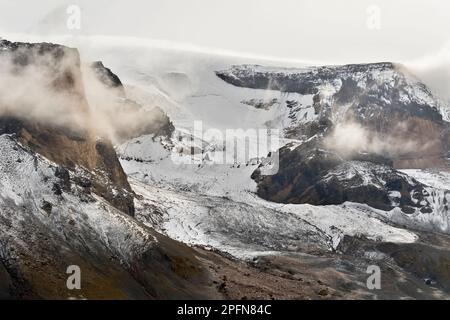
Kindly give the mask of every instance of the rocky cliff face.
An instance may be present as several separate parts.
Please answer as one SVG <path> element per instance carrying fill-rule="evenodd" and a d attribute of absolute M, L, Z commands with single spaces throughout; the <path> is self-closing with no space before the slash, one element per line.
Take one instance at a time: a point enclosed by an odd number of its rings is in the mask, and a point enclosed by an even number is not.
<path fill-rule="evenodd" d="M 430 213 L 433 209 L 428 198 L 430 194 L 424 185 L 389 166 L 389 160 L 369 155 L 360 155 L 349 160 L 345 160 L 335 152 L 325 150 L 317 140 L 312 140 L 291 151 L 288 147 L 280 149 L 280 171 L 272 176 L 263 176 L 258 168 L 251 177 L 258 182 L 258 193 L 261 197 L 275 202 L 300 204 L 305 203 L 316 205 L 326 205 L 341 204 L 347 201 L 362 203 L 378 209 L 389 211 L 396 207 L 400 207 L 404 213 L 411 214 L 417 210 L 423 213 Z"/>
<path fill-rule="evenodd" d="M 125 213 L 133 215 L 134 211 L 133 194 L 111 143 L 107 138 L 99 138 L 98 133 L 91 122 L 89 106 L 87 101 L 81 72 L 79 55 L 77 50 L 54 44 L 42 44 L 12 43 L 2 39 L 0 43 L 0 59 L 10 62 L 3 65 L 3 72 L 9 72 L 17 76 L 29 77 L 30 72 L 45 73 L 45 77 L 40 78 L 44 83 L 35 84 L 47 88 L 45 94 L 52 95 L 60 99 L 55 106 L 54 118 L 41 116 L 39 113 L 31 116 L 25 112 L 21 112 L 21 108 L 34 108 L 27 106 L 23 106 L 20 97 L 16 106 L 4 106 L 0 119 L 0 134 L 13 134 L 19 142 L 66 169 L 73 171 L 80 169 L 85 171 L 87 189 L 103 197 Z M 59 122 L 57 118 L 63 113 L 68 116 L 64 123 Z"/>

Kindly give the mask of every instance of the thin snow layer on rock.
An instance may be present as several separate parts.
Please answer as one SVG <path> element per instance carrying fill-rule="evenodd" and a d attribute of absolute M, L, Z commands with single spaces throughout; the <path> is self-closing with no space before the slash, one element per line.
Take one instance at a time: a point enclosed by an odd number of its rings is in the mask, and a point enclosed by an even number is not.
<path fill-rule="evenodd" d="M 421 230 L 450 233 L 450 214 L 449 210 L 450 196 L 450 173 L 433 170 L 427 170 L 408 169 L 399 171 L 407 180 L 412 186 L 418 182 L 422 183 L 428 187 L 424 187 L 422 200 L 418 200 L 411 191 L 411 198 L 414 203 L 418 205 L 425 205 L 428 201 L 430 210 L 426 210 L 417 208 L 411 213 L 405 213 L 400 208 L 396 208 L 390 211 L 376 210 L 369 207 L 372 215 L 375 214 L 387 221 L 399 225 Z M 358 177 L 361 185 L 371 185 L 377 188 L 383 187 L 386 183 L 380 176 L 374 176 L 371 171 L 375 169 L 379 172 L 392 169 L 381 166 L 364 162 L 352 161 L 339 166 L 328 174 L 327 178 L 350 179 L 354 177 Z M 400 191 L 392 191 L 389 195 L 393 202 L 397 202 L 401 197 Z M 366 213 L 370 211 L 364 209 Z M 359 211 L 362 207 L 358 206 Z"/>
<path fill-rule="evenodd" d="M 339 90 L 341 83 L 339 79 L 351 79 L 356 82 L 357 86 L 362 89 L 367 89 L 369 83 L 393 87 L 399 80 L 407 84 L 401 98 L 408 102 L 412 101 L 437 108 L 439 103 L 427 87 L 400 65 L 388 63 L 373 63 L 375 64 L 361 65 L 327 66 L 315 67 L 289 68 L 244 64 L 246 65 L 235 65 L 227 69 L 220 72 L 238 80 L 245 78 L 254 78 L 262 75 L 288 78 L 297 77 L 305 78 L 311 82 L 315 82 L 315 86 L 320 89 L 320 93 L 326 95 L 330 91 L 326 88 L 333 88 L 332 92 Z"/>
<path fill-rule="evenodd" d="M 404 226 L 405 228 L 412 229 L 435 232 L 450 233 L 450 221 L 448 211 L 448 209 L 436 209 L 429 213 L 424 213 L 417 211 L 411 214 L 406 214 L 398 208 L 395 208 L 391 211 L 377 211 L 380 217 L 393 224 Z M 431 203 L 435 206 L 441 206 L 443 197 L 439 197 L 438 201 Z M 447 203 L 450 199 L 449 195 L 445 195 Z"/>
<path fill-rule="evenodd" d="M 138 142 L 130 142 L 119 147 L 118 152 L 121 158 L 121 162 L 130 179 L 133 190 L 144 198 L 136 201 L 136 218 L 173 238 L 191 245 L 211 246 L 242 258 L 247 258 L 262 252 L 306 251 L 315 249 L 324 250 L 335 250 L 344 235 L 358 236 L 362 235 L 377 241 L 410 243 L 417 239 L 416 235 L 409 231 L 391 226 L 372 208 L 359 206 L 351 203 L 338 206 L 285 205 L 268 202 L 256 196 L 256 184 L 250 177 L 257 166 L 202 165 L 178 165 L 171 160 L 169 150 L 165 149 L 160 142 L 148 137 L 140 137 Z"/>
<path fill-rule="evenodd" d="M 434 93 L 417 78 L 401 65 L 389 63 L 375 63 L 366 65 L 353 65 L 298 68 L 266 67 L 258 65 L 236 65 L 222 69 L 219 73 L 230 82 L 243 87 L 249 86 L 258 87 L 256 79 L 268 81 L 268 79 L 278 79 L 274 82 L 281 85 L 283 91 L 291 92 L 305 89 L 316 90 L 319 94 L 322 104 L 331 106 L 336 105 L 335 95 L 342 87 L 343 81 L 350 81 L 355 83 L 357 88 L 372 97 L 379 99 L 379 104 L 387 106 L 392 105 L 392 92 L 396 92 L 401 105 L 416 104 L 433 108 L 441 114 L 444 121 L 450 122 L 450 102 L 440 98 L 438 94 Z M 337 108 L 331 108 L 330 119 L 334 122 L 339 122 L 348 105 L 344 105 Z M 299 123 L 291 122 L 291 128 L 297 127 Z M 364 119 L 369 115 L 363 113 L 359 115 Z M 291 119 L 294 115 L 297 110 L 292 110 Z M 286 83 L 291 83 L 287 87 L 283 88 Z M 373 92 L 374 86 L 377 90 Z M 401 89 L 397 91 L 396 86 Z"/>
<path fill-rule="evenodd" d="M 354 203 L 344 203 L 346 204 L 335 206 L 323 206 L 301 205 L 282 205 L 283 212 L 289 212 L 297 214 L 304 219 L 329 234 L 333 236 L 333 243 L 338 244 L 343 235 L 349 235 L 354 236 L 363 235 L 370 239 L 378 241 L 400 243 L 410 243 L 415 242 L 418 238 L 413 232 L 400 228 L 394 227 L 379 219 L 376 214 L 379 210 L 374 209 L 368 206 Z"/>
<path fill-rule="evenodd" d="M 439 112 L 442 116 L 444 121 L 450 122 L 450 101 L 448 100 L 440 99 L 438 104 L 437 108 Z"/>
<path fill-rule="evenodd" d="M 327 250 L 336 249 L 344 235 L 358 236 L 363 235 L 372 240 L 388 242 L 409 243 L 416 241 L 418 237 L 412 232 L 394 227 L 379 219 L 378 215 L 369 207 L 363 209 L 352 203 L 336 206 L 284 205 L 267 202 L 258 198 L 253 194 L 224 197 L 201 195 L 189 191 L 169 190 L 159 187 L 152 187 L 131 179 L 132 188 L 144 198 L 136 206 L 138 219 L 148 223 L 170 237 L 188 244 L 210 246 L 243 258 L 251 256 L 252 252 L 275 251 L 304 251 L 316 249 Z M 156 224 L 150 216 L 154 213 L 145 210 L 149 204 L 161 210 L 162 217 Z M 236 201 L 238 198 L 245 199 L 245 202 Z"/>
<path fill-rule="evenodd" d="M 408 169 L 399 170 L 402 172 L 431 187 L 439 189 L 443 189 L 450 190 L 450 172 L 436 170 Z"/>
<path fill-rule="evenodd" d="M 427 199 L 430 203 L 433 210 L 430 212 L 423 213 L 419 211 L 409 215 L 406 215 L 398 210 L 394 210 L 388 213 L 382 213 L 393 221 L 402 224 L 420 229 L 450 233 L 450 213 L 449 209 L 450 197 L 450 173 L 442 171 L 433 170 L 406 169 L 401 171 L 411 177 L 428 186 L 426 189 L 429 195 Z"/>
<path fill-rule="evenodd" d="M 373 174 L 374 170 L 380 173 L 384 171 L 390 171 L 391 169 L 387 167 L 379 165 L 366 162 L 358 161 L 349 161 L 341 164 L 335 168 L 329 171 L 323 180 L 336 179 L 343 181 L 352 179 L 355 181 L 352 187 L 357 187 L 358 185 L 365 186 L 371 185 L 378 188 L 382 188 L 386 183 L 381 177 Z"/>
<path fill-rule="evenodd" d="M 154 187 L 131 180 L 134 190 L 144 198 L 138 202 L 136 207 L 138 211 L 137 218 L 150 225 L 174 239 L 192 245 L 200 245 L 213 247 L 229 253 L 241 258 L 251 257 L 255 252 L 274 251 L 299 251 L 304 252 L 321 250 L 326 251 L 331 248 L 330 237 L 325 234 L 296 215 L 288 214 L 253 204 L 232 201 L 224 197 L 200 195 L 185 191 L 172 191 Z M 141 212 L 150 205 L 162 212 L 162 217 L 156 226 L 147 217 L 152 212 Z"/>
<path fill-rule="evenodd" d="M 144 136 L 129 141 L 118 147 L 117 152 L 120 158 L 122 166 L 129 177 L 135 178 L 150 185 L 155 185 L 165 188 L 181 190 L 187 190 L 201 194 L 206 194 L 216 196 L 227 196 L 240 192 L 256 191 L 256 183 L 250 178 L 251 174 L 258 166 L 258 162 L 252 162 L 247 165 L 213 164 L 198 164 L 193 161 L 190 164 L 187 160 L 190 156 L 176 153 L 170 148 L 176 148 L 172 145 L 167 146 L 163 140 L 163 142 L 150 136 Z M 186 161 L 178 159 L 183 157 Z"/>
<path fill-rule="evenodd" d="M 51 240 L 53 234 L 66 241 L 64 251 L 73 248 L 89 248 L 95 250 L 99 244 L 126 263 L 131 258 L 147 250 L 153 246 L 156 240 L 146 227 L 114 208 L 100 197 L 85 194 L 78 187 L 73 185 L 71 191 L 60 194 L 55 191 L 55 185 L 61 182 L 55 175 L 56 165 L 41 157 L 29 152 L 7 135 L 1 135 L 0 140 L 0 209 L 0 216 L 1 240 L 14 242 L 32 255 L 33 247 L 21 240 L 35 224 L 47 229 Z"/>

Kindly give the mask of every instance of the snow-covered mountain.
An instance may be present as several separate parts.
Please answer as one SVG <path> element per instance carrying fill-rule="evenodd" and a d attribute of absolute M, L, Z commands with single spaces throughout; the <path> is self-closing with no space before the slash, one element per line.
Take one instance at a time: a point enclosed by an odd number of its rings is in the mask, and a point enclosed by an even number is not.
<path fill-rule="evenodd" d="M 10 105 L 0 117 L 1 166 L 0 171 L 0 276 L 0 295 L 19 297 L 74 297 L 65 287 L 65 265 L 79 264 L 88 276 L 87 289 L 77 294 L 75 298 L 201 298 L 425 298 L 448 297 L 450 290 L 448 270 L 450 255 L 447 166 L 448 136 L 447 107 L 403 67 L 391 63 L 339 66 L 288 68 L 245 64 L 239 59 L 140 47 L 86 46 L 80 53 L 55 45 L 20 44 L 1 41 L 0 67 L 9 68 L 12 55 L 15 67 L 4 71 L 31 76 L 27 71 L 37 66 L 52 74 L 50 85 L 70 93 L 57 106 L 84 106 L 76 116 L 93 125 L 81 130 L 44 119 L 15 114 Z M 216 136 L 197 136 L 194 126 L 200 120 L 203 130 L 252 129 L 271 129 L 280 131 L 279 142 L 266 152 L 279 154 L 279 172 L 266 174 L 267 157 L 250 148 L 248 157 L 224 164 L 212 161 L 213 156 L 227 156 L 234 151 Z M 374 292 L 366 288 L 366 267 L 376 263 L 383 271 L 382 290 Z M 28 59 L 48 52 L 59 62 L 63 52 L 75 52 L 75 61 L 50 70 L 44 59 Z M 29 100 L 0 100 L 0 104 L 13 101 L 29 105 Z M 28 90 L 35 86 L 24 82 Z"/>
<path fill-rule="evenodd" d="M 350 122 L 359 124 L 373 136 L 382 140 L 390 139 L 393 144 L 402 143 L 407 145 L 402 148 L 393 146 L 386 143 L 376 147 L 378 152 L 389 156 L 394 162 L 394 166 L 404 168 L 410 166 L 415 167 L 445 166 L 448 146 L 448 106 L 432 94 L 429 89 L 402 66 L 390 63 L 374 63 L 376 64 L 352 65 L 295 69 L 272 68 L 246 65 L 242 66 L 234 66 L 229 69 L 217 72 L 218 77 L 229 83 L 239 87 L 276 90 L 280 92 L 298 93 L 304 99 L 309 97 L 308 101 L 288 98 L 281 99 L 275 108 L 289 111 L 283 128 L 287 137 L 298 139 L 308 139 L 318 134 L 324 134 L 334 126 Z M 370 143 L 364 147 L 370 151 Z"/>
<path fill-rule="evenodd" d="M 276 175 L 262 176 L 252 163 L 237 163 L 231 166 L 215 165 L 183 166 L 172 163 L 170 150 L 162 148 L 156 153 L 154 140 L 139 138 L 117 148 L 126 172 L 135 179 L 131 184 L 146 194 L 145 185 L 152 185 L 152 190 L 169 189 L 163 195 L 144 199 L 147 204 L 164 208 L 155 222 L 143 214 L 142 219 L 170 236 L 186 243 L 208 245 L 244 258 L 275 252 L 308 252 L 316 250 L 343 250 L 347 237 L 363 237 L 378 242 L 409 243 L 413 246 L 423 241 L 422 231 L 449 233 L 449 219 L 447 203 L 448 186 L 424 179 L 429 169 L 446 171 L 448 126 L 445 105 L 403 67 L 389 63 L 335 67 L 282 68 L 251 65 L 236 65 L 224 70 L 217 62 L 207 67 L 203 66 L 186 72 L 184 82 L 188 84 L 189 72 L 202 76 L 192 94 L 171 103 L 171 107 L 166 109 L 177 128 L 186 128 L 186 117 L 176 120 L 180 115 L 173 112 L 172 104 L 183 112 L 190 111 L 190 119 L 202 119 L 205 126 L 214 126 L 222 118 L 232 129 L 240 125 L 244 128 L 255 126 L 281 129 L 284 134 L 280 157 L 280 170 Z M 356 125 L 353 135 L 363 135 L 366 139 L 343 154 L 330 146 L 339 125 Z M 229 208 L 230 200 L 239 204 Z M 254 194 L 275 202 L 263 201 Z M 417 169 L 399 171 L 406 168 Z"/>

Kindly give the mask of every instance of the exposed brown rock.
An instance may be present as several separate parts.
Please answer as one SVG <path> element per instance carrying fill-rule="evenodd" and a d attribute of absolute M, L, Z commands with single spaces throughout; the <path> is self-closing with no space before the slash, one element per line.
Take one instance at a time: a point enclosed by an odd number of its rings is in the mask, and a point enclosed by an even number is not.
<path fill-rule="evenodd" d="M 49 74 L 49 83 L 39 85 L 48 86 L 49 90 L 65 94 L 64 105 L 60 106 L 60 112 L 74 115 L 75 119 L 81 120 L 66 125 L 55 123 L 50 119 L 30 119 L 23 115 L 8 114 L 0 116 L 0 134 L 14 134 L 21 143 L 50 160 L 71 170 L 81 167 L 85 169 L 93 183 L 93 191 L 107 200 L 119 209 L 130 215 L 134 215 L 133 193 L 118 159 L 112 144 L 107 138 L 99 138 L 94 126 L 90 123 L 89 106 L 84 93 L 84 86 L 81 73 L 79 55 L 77 50 L 58 45 L 45 44 L 7 43 L 3 40 L 2 45 L 10 50 L 3 50 L 1 55 L 13 60 L 17 72 L 30 65 Z"/>

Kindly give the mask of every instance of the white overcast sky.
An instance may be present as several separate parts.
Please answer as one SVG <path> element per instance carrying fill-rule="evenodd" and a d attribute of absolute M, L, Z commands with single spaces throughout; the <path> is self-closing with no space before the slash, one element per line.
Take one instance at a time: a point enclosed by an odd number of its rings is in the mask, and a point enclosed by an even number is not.
<path fill-rule="evenodd" d="M 105 35 L 143 37 L 184 43 L 204 47 L 289 59 L 321 61 L 329 63 L 341 63 L 379 61 L 407 61 L 441 53 L 448 48 L 450 36 L 450 1 L 445 0 L 168 0 L 28 0 L 0 0 L 0 35 L 14 33 L 70 33 L 65 27 L 67 16 L 66 9 L 69 4 L 79 5 L 82 10 L 81 33 L 89 35 Z M 380 7 L 380 30 L 367 28 L 368 13 L 366 9 L 372 5 Z"/>

